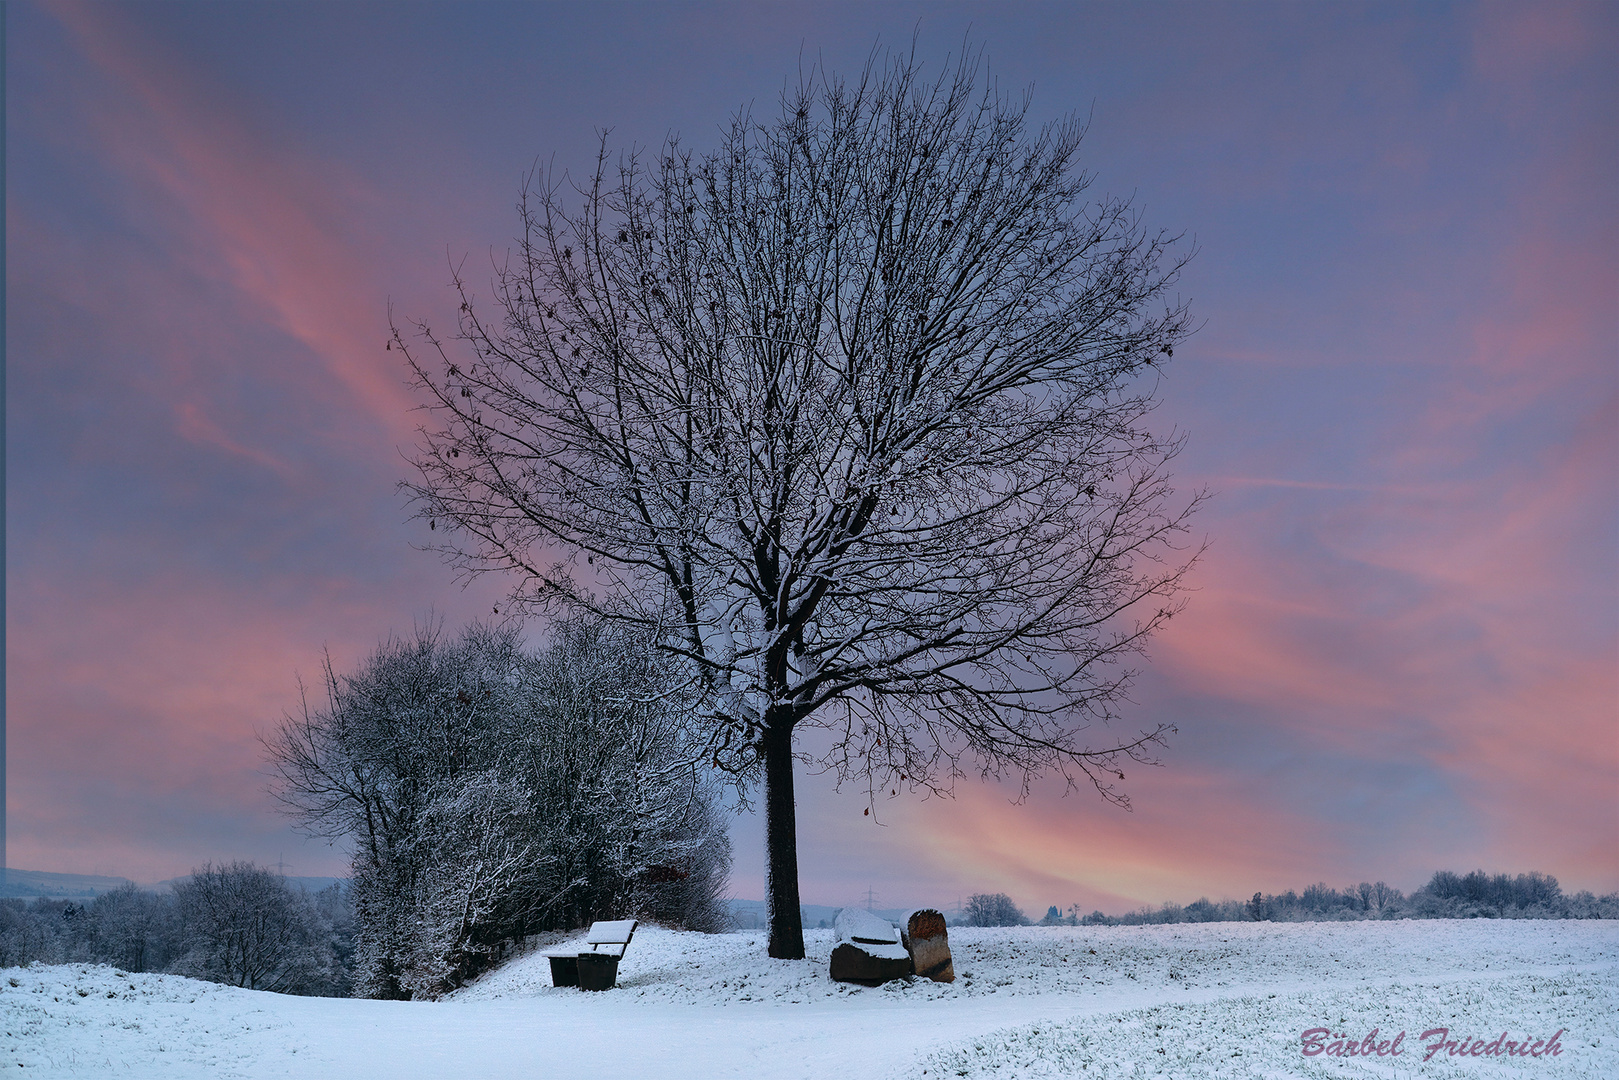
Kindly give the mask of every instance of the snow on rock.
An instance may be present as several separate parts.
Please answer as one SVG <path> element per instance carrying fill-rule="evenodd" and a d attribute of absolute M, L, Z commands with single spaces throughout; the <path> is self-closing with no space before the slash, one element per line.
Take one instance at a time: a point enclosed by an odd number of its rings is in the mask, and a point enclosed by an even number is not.
<path fill-rule="evenodd" d="M 900 934 L 896 927 L 887 920 L 869 911 L 853 907 L 845 907 L 836 916 L 834 929 L 841 940 L 869 944 L 899 944 Z"/>

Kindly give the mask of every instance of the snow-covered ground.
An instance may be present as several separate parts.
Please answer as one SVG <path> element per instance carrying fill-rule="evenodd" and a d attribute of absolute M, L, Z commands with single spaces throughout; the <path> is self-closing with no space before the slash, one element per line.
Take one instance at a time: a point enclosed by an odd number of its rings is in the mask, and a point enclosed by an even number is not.
<path fill-rule="evenodd" d="M 869 989 L 829 982 L 830 933 L 811 931 L 805 962 L 768 961 L 760 933 L 708 936 L 643 927 L 622 962 L 618 989 L 597 994 L 551 987 L 545 958 L 522 956 L 443 1002 L 409 1003 L 293 998 L 79 964 L 0 971 L 1 1069 L 16 1076 L 303 1077 L 343 1080 L 434 1078 L 822 1078 L 1211 1077 L 1619 1077 L 1619 922 L 1474 921 L 1306 924 L 1203 924 L 1148 927 L 952 929 L 956 984 L 916 981 Z M 1426 1062 L 1429 1029 L 1442 1027 L 1461 1050 L 1479 1040 L 1542 1040 L 1560 1031 L 1556 1056 L 1457 1056 L 1442 1049 Z M 1397 1056 L 1305 1057 L 1302 1034 L 1324 1027 L 1323 1046 L 1377 1032 L 1372 1044 L 1406 1034 Z"/>

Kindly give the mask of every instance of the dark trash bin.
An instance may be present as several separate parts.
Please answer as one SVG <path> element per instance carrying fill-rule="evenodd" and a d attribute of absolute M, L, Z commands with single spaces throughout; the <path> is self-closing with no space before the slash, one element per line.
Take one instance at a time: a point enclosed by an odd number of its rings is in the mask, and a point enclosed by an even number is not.
<path fill-rule="evenodd" d="M 580 953 L 576 960 L 578 985 L 584 990 L 603 991 L 615 987 L 619 961 L 618 957 L 600 953 Z"/>
<path fill-rule="evenodd" d="M 570 987 L 579 985 L 579 964 L 577 955 L 550 955 L 549 958 L 554 987 Z"/>

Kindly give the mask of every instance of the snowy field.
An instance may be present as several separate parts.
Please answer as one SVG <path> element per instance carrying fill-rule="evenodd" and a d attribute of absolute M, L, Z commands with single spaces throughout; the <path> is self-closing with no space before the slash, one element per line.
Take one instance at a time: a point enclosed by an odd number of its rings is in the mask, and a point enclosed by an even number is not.
<path fill-rule="evenodd" d="M 1184 1080 L 1219 1077 L 1619 1077 L 1619 923 L 1473 920 L 1291 924 L 1199 924 L 1146 927 L 951 929 L 957 983 L 908 982 L 873 989 L 831 983 L 827 976 L 831 932 L 811 931 L 806 962 L 767 961 L 761 933 L 707 936 L 648 927 L 638 932 L 620 969 L 619 988 L 602 994 L 551 988 L 547 960 L 524 955 L 441 1003 L 410 1003 L 294 998 L 79 964 L 0 971 L 1 1067 L 15 1077 L 301 1077 L 349 1080 L 432 1078 L 863 1078 L 1163 1077 Z M 1558 1034 L 1559 1055 L 1459 1057 L 1442 1048 L 1428 1061 L 1423 1031 L 1443 1027 L 1459 1050 L 1498 1039 L 1534 1041 Z M 1324 1027 L 1323 1047 L 1378 1032 L 1368 1047 L 1406 1033 L 1397 1056 L 1305 1057 L 1302 1033 Z"/>

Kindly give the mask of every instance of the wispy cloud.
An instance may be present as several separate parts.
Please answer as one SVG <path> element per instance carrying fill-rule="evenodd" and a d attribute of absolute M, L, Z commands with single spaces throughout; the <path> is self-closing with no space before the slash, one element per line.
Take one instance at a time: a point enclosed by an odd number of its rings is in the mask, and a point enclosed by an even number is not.
<path fill-rule="evenodd" d="M 311 159 L 291 141 L 246 119 L 247 111 L 198 69 L 145 35 L 129 10 L 102 5 L 67 4 L 52 9 L 71 31 L 83 55 L 120 92 L 116 99 L 99 99 L 87 114 L 109 163 L 116 163 L 131 184 L 160 191 L 170 212 L 185 220 L 177 235 L 187 238 L 180 253 L 196 265 L 197 273 L 230 281 L 248 304 L 258 305 L 273 324 L 309 348 L 329 376 L 371 420 L 399 443 L 410 440 L 412 399 L 404 387 L 399 368 L 383 357 L 387 332 L 384 299 L 375 273 L 378 242 L 364 233 L 361 222 L 379 197 L 337 162 Z"/>
<path fill-rule="evenodd" d="M 1231 488 L 1279 488 L 1318 491 L 1350 492 L 1389 495 L 1417 496 L 1438 494 L 1442 490 L 1437 485 L 1425 488 L 1407 485 L 1389 484 L 1354 483 L 1263 477 L 1233 476 L 1215 476 L 1203 481 L 1216 491 Z"/>

